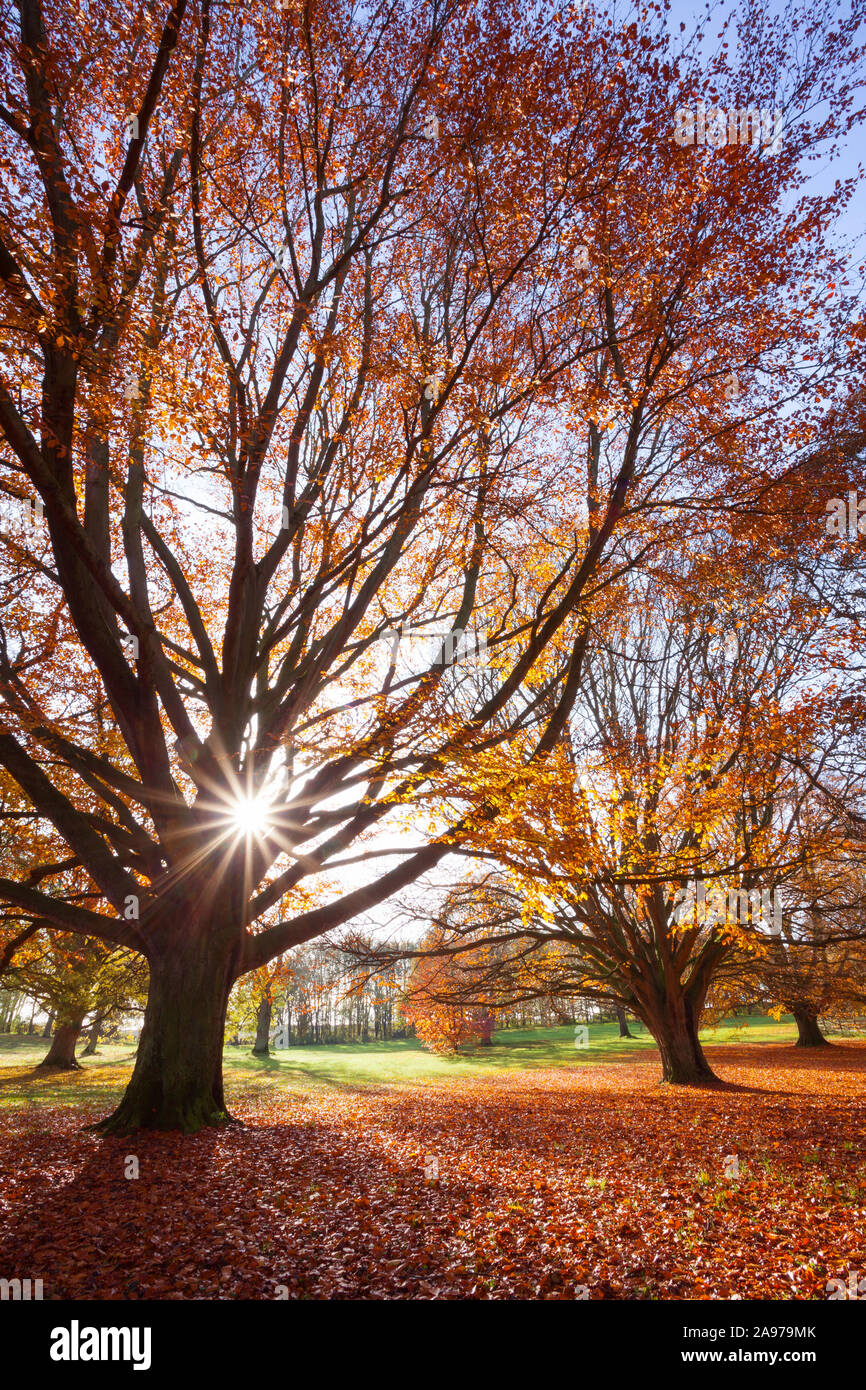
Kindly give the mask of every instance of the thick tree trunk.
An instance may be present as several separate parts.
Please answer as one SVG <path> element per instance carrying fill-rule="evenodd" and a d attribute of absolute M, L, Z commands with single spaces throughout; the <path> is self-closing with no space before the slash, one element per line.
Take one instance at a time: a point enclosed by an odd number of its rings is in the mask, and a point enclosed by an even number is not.
<path fill-rule="evenodd" d="M 176 936 L 171 949 L 155 955 L 150 963 L 149 992 L 133 1075 L 118 1109 L 94 1128 L 104 1133 L 127 1134 L 139 1129 L 176 1130 L 189 1133 L 231 1121 L 225 1106 L 222 1076 L 222 1057 L 228 996 L 234 979 L 232 950 L 214 938 L 209 940 L 190 932 L 181 949 Z"/>
<path fill-rule="evenodd" d="M 818 1020 L 817 1014 L 796 1007 L 792 1010 L 798 1031 L 797 1047 L 818 1047 L 831 1045 L 821 1032 Z"/>
<path fill-rule="evenodd" d="M 96 1054 L 100 1030 L 103 1023 L 103 1015 L 97 1015 L 89 1027 L 87 1035 L 87 1043 L 82 1053 L 82 1057 Z"/>
<path fill-rule="evenodd" d="M 257 1022 L 255 1043 L 252 1049 L 252 1055 L 270 1056 L 269 1040 L 272 1012 L 272 1001 L 266 993 L 262 998 L 259 1004 L 257 1015 Z"/>
<path fill-rule="evenodd" d="M 70 1070 L 81 1069 L 75 1055 L 75 1049 L 83 1022 L 83 1015 L 59 1023 L 54 1033 L 49 1051 L 45 1058 L 39 1065 L 45 1068 Z"/>
<path fill-rule="evenodd" d="M 620 1038 L 632 1038 L 633 1036 L 629 1030 L 624 1008 L 620 1005 L 615 1006 L 617 1020 L 619 1027 L 619 1034 Z"/>
<path fill-rule="evenodd" d="M 681 995 L 666 1001 L 666 1007 L 659 1007 L 648 1013 L 643 1020 L 660 1050 L 664 1082 L 671 1084 L 701 1086 L 719 1082 L 704 1055 L 698 1037 L 698 1031 L 693 1008 L 687 996 Z"/>
<path fill-rule="evenodd" d="M 485 1009 L 481 1012 L 480 1023 L 480 1045 L 488 1047 L 492 1046 L 492 1038 L 494 1023 L 494 1015 L 492 1011 Z"/>

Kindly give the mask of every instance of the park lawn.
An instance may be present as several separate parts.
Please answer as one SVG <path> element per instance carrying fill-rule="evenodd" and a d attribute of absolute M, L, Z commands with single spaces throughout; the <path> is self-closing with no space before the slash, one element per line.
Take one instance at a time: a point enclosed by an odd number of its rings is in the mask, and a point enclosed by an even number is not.
<path fill-rule="evenodd" d="M 289 1085 L 296 1079 L 342 1085 L 411 1083 L 478 1077 L 493 1072 L 579 1066 L 626 1062 L 638 1052 L 658 1053 L 654 1043 L 644 1028 L 632 1025 L 633 1040 L 620 1039 L 616 1023 L 588 1026 L 588 1047 L 575 1047 L 575 1030 L 571 1026 L 545 1029 L 500 1031 L 494 1034 L 494 1046 L 455 1056 L 437 1056 L 424 1050 L 416 1039 L 300 1047 L 280 1050 L 261 1062 L 249 1056 L 249 1048 L 225 1048 L 226 1077 L 255 1069 Z M 700 1038 L 706 1047 L 749 1044 L 794 1044 L 797 1031 L 792 1019 L 774 1020 L 757 1016 L 724 1021 L 715 1028 L 702 1030 Z"/>
<path fill-rule="evenodd" d="M 266 1059 L 253 1058 L 248 1044 L 225 1047 L 224 1059 L 227 1095 L 252 1087 L 257 1091 L 296 1089 L 302 1085 L 347 1086 L 418 1084 L 481 1077 L 490 1073 L 624 1063 L 637 1054 L 657 1054 L 654 1043 L 643 1027 L 632 1024 L 633 1040 L 620 1039 L 616 1023 L 589 1025 L 587 1047 L 575 1047 L 574 1027 L 502 1031 L 494 1034 L 494 1046 L 454 1056 L 436 1056 L 426 1051 L 416 1039 L 380 1042 L 313 1045 L 278 1050 Z M 134 1064 L 135 1048 L 129 1044 L 101 1043 L 96 1056 L 81 1058 L 82 1072 L 41 1073 L 35 1069 L 48 1050 L 48 1041 L 35 1036 L 0 1035 L 0 1107 L 22 1104 L 114 1104 L 126 1084 Z M 761 1015 L 726 1020 L 701 1032 L 702 1043 L 709 1049 L 748 1045 L 792 1045 L 797 1031 L 790 1017 L 777 1022 Z"/>

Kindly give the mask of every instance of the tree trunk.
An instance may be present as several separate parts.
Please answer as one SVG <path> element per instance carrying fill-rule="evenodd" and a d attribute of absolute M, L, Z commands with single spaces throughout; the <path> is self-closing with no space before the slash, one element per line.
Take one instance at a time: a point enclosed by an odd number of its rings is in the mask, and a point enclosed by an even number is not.
<path fill-rule="evenodd" d="M 148 997 L 133 1075 L 118 1109 L 93 1128 L 103 1133 L 127 1134 L 139 1129 L 178 1130 L 187 1133 L 229 1122 L 223 1094 L 222 1057 L 228 996 L 234 980 L 235 949 L 213 935 L 209 940 L 191 930 L 181 945 L 177 937 L 151 959 Z"/>
<path fill-rule="evenodd" d="M 494 1013 L 485 1007 L 481 1012 L 479 1023 L 480 1045 L 487 1047 L 492 1046 L 492 1036 L 494 1024 Z"/>
<path fill-rule="evenodd" d="M 4 1011 L 0 1023 L 0 1033 L 11 1033 L 17 1010 L 21 997 L 20 992 L 2 990 L 0 994 L 2 994 Z"/>
<path fill-rule="evenodd" d="M 633 1036 L 629 1030 L 624 1008 L 617 1004 L 615 1007 L 617 1021 L 619 1025 L 619 1034 L 620 1038 L 632 1038 Z"/>
<path fill-rule="evenodd" d="M 94 1055 L 96 1053 L 100 1030 L 103 1023 L 103 1015 L 97 1015 L 89 1027 L 87 1036 L 88 1040 L 86 1045 L 82 1052 L 82 1056 Z"/>
<path fill-rule="evenodd" d="M 255 1043 L 252 1049 L 252 1055 L 270 1056 L 269 1039 L 272 1011 L 272 1002 L 269 994 L 264 994 L 260 1001 L 257 1014 L 257 1022 Z"/>
<path fill-rule="evenodd" d="M 794 1008 L 792 1012 L 798 1029 L 797 1047 L 818 1047 L 831 1045 L 822 1033 L 819 1026 L 817 1014 L 801 1008 Z"/>
<path fill-rule="evenodd" d="M 661 1056 L 664 1083 L 670 1084 L 700 1086 L 719 1082 L 702 1052 L 692 1004 L 685 994 L 676 998 L 667 1000 L 665 1006 L 654 1008 L 643 1020 L 658 1046 Z"/>
<path fill-rule="evenodd" d="M 49 1012 L 46 1023 L 43 1029 L 42 1037 L 46 1039 L 50 1038 L 54 1021 L 56 1016 L 54 1012 Z"/>
<path fill-rule="evenodd" d="M 75 1049 L 83 1022 L 83 1014 L 60 1022 L 56 1027 L 49 1052 L 39 1066 L 47 1068 L 69 1070 L 80 1069 L 80 1065 L 75 1057 Z"/>

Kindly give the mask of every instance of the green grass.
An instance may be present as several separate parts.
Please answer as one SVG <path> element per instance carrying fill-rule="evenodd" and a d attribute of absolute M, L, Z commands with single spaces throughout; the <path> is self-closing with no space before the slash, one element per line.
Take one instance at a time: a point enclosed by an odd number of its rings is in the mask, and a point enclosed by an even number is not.
<path fill-rule="evenodd" d="M 253 1058 L 247 1045 L 224 1049 L 226 1080 L 292 1088 L 300 1084 L 344 1086 L 414 1083 L 480 1075 L 510 1070 L 547 1067 L 570 1068 L 602 1062 L 615 1063 L 655 1049 L 645 1029 L 632 1026 L 637 1035 L 632 1041 L 619 1039 L 616 1023 L 589 1026 L 589 1047 L 575 1048 L 573 1027 L 497 1032 L 494 1047 L 455 1057 L 439 1057 L 425 1051 L 416 1040 L 309 1046 L 280 1050 L 267 1059 Z M 82 1058 L 83 1072 L 35 1075 L 33 1069 L 48 1051 L 47 1039 L 2 1035 L 0 1039 L 0 1105 L 107 1102 L 123 1087 L 134 1059 L 134 1048 L 127 1044 L 102 1043 L 95 1057 Z M 706 1046 L 770 1044 L 793 1044 L 797 1032 L 791 1019 L 774 1020 L 756 1016 L 726 1020 L 717 1027 L 702 1030 L 701 1037 Z"/>
<path fill-rule="evenodd" d="M 1 1034 L 0 1039 L 0 1108 L 24 1105 L 102 1104 L 111 1105 L 122 1093 L 134 1063 L 135 1047 L 128 1044 L 100 1044 L 97 1056 L 80 1058 L 83 1070 L 74 1072 L 33 1072 L 48 1051 L 49 1041 L 43 1038 Z"/>
<path fill-rule="evenodd" d="M 353 1043 L 280 1049 L 270 1059 L 259 1061 L 250 1056 L 248 1048 L 226 1048 L 226 1072 L 253 1068 L 340 1084 L 416 1082 L 518 1069 L 577 1066 L 626 1060 L 636 1052 L 655 1051 L 655 1044 L 644 1028 L 637 1029 L 634 1040 L 620 1039 L 616 1023 L 589 1025 L 589 1047 L 575 1048 L 574 1027 L 497 1031 L 493 1047 L 454 1057 L 437 1056 L 425 1051 L 415 1039 L 361 1045 Z M 701 1031 L 705 1045 L 748 1043 L 794 1043 L 797 1031 L 792 1021 L 776 1022 L 759 1017 L 726 1021 L 717 1028 Z"/>

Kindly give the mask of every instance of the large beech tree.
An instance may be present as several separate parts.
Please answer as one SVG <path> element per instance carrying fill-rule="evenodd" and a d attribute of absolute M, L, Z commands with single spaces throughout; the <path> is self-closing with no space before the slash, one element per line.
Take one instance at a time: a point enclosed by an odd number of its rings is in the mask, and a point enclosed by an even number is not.
<path fill-rule="evenodd" d="M 441 772 L 471 777 L 477 756 L 514 739 L 524 761 L 544 758 L 561 738 L 582 676 L 590 590 L 652 545 L 665 478 L 654 449 L 660 434 L 676 434 L 685 473 L 704 469 L 698 441 L 722 434 L 714 479 L 743 470 L 737 439 L 740 393 L 796 390 L 795 331 L 815 357 L 835 268 L 820 235 L 849 190 L 790 207 L 804 151 L 848 120 L 855 21 L 771 23 L 731 61 L 723 49 L 705 71 L 671 49 L 651 12 L 624 26 L 588 12 L 525 15 L 521 5 L 406 1 L 385 8 L 331 2 L 239 7 L 194 0 L 145 7 L 23 0 L 3 18 L 0 249 L 4 326 L 0 421 L 7 446 L 0 483 L 8 498 L 39 500 L 45 524 L 5 528 L 0 676 L 4 700 L 0 760 L 38 826 L 48 825 L 87 882 L 88 902 L 67 900 L 62 878 L 19 860 L 0 879 L 0 893 L 17 918 L 132 948 L 147 956 L 151 984 L 134 1077 L 107 1130 L 201 1126 L 225 1119 L 220 1059 L 228 994 L 236 978 L 381 901 L 435 864 L 464 831 L 461 809 L 447 826 L 411 812 Z M 675 108 L 702 98 L 705 85 L 787 113 L 782 148 L 683 149 L 672 137 Z M 431 660 L 406 664 L 394 632 L 446 634 Z M 470 627 L 486 633 L 489 670 L 446 659 Z M 410 848 L 383 862 L 385 827 L 412 821 Z M 799 118 L 812 102 L 826 123 L 816 132 Z M 620 552 L 627 517 L 637 544 Z"/>

